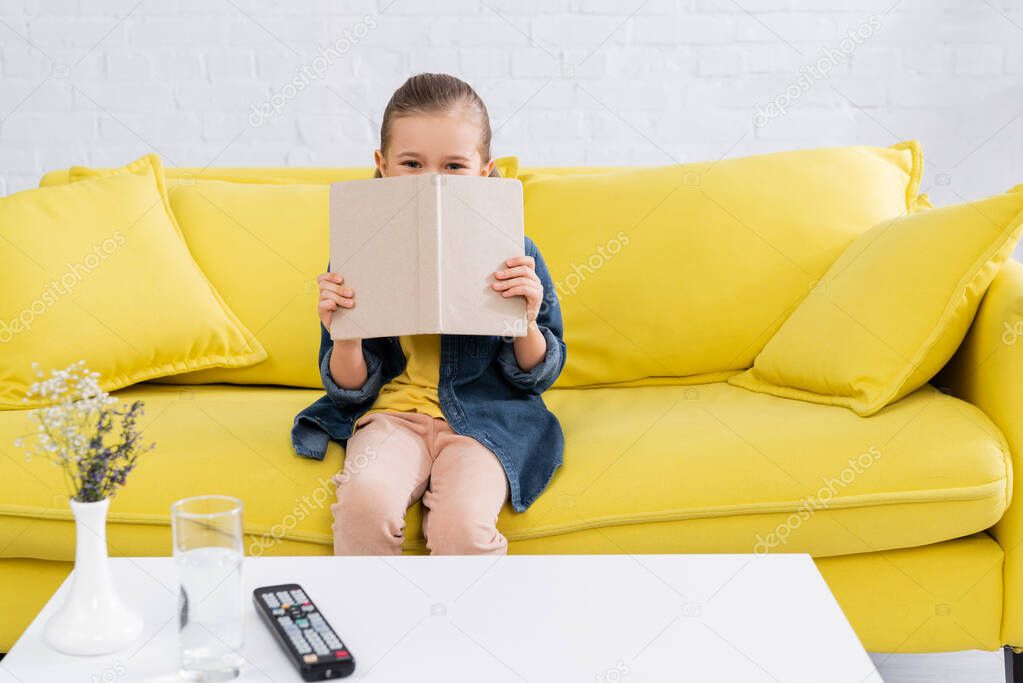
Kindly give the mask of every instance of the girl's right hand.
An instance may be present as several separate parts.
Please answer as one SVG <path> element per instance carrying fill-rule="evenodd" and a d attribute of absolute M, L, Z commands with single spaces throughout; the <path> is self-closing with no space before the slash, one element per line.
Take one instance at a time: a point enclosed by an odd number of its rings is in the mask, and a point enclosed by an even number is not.
<path fill-rule="evenodd" d="M 333 312 L 339 308 L 344 309 L 350 309 L 355 307 L 354 291 L 350 288 L 344 286 L 344 278 L 337 273 L 328 272 L 320 274 L 317 278 L 319 289 L 318 315 L 325 328 L 329 330 Z"/>

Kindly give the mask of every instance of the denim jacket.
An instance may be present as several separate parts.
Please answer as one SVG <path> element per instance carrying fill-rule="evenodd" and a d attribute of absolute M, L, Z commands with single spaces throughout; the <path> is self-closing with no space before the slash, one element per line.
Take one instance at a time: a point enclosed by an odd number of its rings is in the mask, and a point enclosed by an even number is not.
<path fill-rule="evenodd" d="M 535 259 L 535 271 L 543 286 L 544 298 L 536 323 L 546 339 L 546 354 L 542 362 L 526 373 L 518 365 L 511 341 L 495 336 L 442 335 L 438 393 L 444 417 L 454 432 L 476 439 L 496 455 L 507 474 L 512 505 L 518 513 L 527 509 L 546 487 L 563 458 L 564 437 L 558 420 L 546 407 L 540 395 L 555 382 L 564 365 L 566 353 L 559 302 L 546 265 L 532 241 L 526 237 L 525 253 Z M 364 339 L 362 344 L 368 375 L 362 388 L 344 390 L 334 382 L 328 365 L 333 344 L 327 329 L 320 324 L 319 369 L 327 394 L 297 414 L 291 432 L 293 448 L 298 455 L 323 460 L 329 439 L 345 445 L 358 418 L 370 408 L 383 385 L 403 372 L 406 360 L 397 337 Z"/>

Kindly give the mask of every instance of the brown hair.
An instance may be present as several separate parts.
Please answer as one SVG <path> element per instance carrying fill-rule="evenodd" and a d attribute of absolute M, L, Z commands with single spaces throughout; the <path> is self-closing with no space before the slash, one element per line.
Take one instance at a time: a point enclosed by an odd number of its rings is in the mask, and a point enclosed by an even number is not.
<path fill-rule="evenodd" d="M 477 117 L 482 133 L 480 144 L 481 158 L 485 164 L 491 160 L 491 143 L 492 133 L 488 111 L 483 101 L 472 87 L 464 81 L 448 74 L 432 73 L 420 73 L 409 78 L 394 92 L 383 113 L 380 136 L 380 150 L 385 154 L 390 141 L 390 130 L 393 120 L 400 117 L 419 114 L 443 112 L 459 105 L 467 106 Z M 500 175 L 495 167 L 490 175 L 495 178 Z M 380 169 L 376 169 L 374 177 L 381 177 Z"/>

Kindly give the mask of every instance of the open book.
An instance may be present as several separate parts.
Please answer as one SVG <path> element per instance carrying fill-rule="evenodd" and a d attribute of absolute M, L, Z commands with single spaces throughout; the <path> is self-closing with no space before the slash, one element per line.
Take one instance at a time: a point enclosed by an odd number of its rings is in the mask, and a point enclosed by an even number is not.
<path fill-rule="evenodd" d="M 524 298 L 503 296 L 492 288 L 494 271 L 503 268 L 505 260 L 524 254 L 522 183 L 514 179 L 438 174 L 437 173 L 332 183 L 330 193 L 330 269 L 344 277 L 345 285 L 355 290 L 356 307 L 336 310 L 329 329 L 333 339 L 367 338 L 431 333 L 505 336 L 523 336 L 526 332 Z"/>

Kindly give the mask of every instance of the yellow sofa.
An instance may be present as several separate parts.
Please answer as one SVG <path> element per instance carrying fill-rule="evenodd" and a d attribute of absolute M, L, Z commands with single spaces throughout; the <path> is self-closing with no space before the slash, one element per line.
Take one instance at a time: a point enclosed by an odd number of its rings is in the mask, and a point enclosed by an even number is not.
<path fill-rule="evenodd" d="M 578 232 L 560 239 L 538 213 L 568 190 L 552 179 L 589 172 L 585 169 L 522 169 L 529 233 L 535 237 L 560 285 L 573 273 L 586 281 L 561 290 L 570 350 L 579 360 L 545 397 L 566 432 L 565 464 L 536 503 L 522 515 L 505 509 L 499 521 L 512 553 L 629 553 L 810 552 L 866 648 L 879 652 L 927 652 L 1023 646 L 1023 506 L 1011 506 L 1012 455 L 1023 453 L 1023 266 L 1012 260 L 1001 269 L 956 357 L 932 383 L 866 419 L 842 407 L 813 404 L 749 392 L 723 381 L 744 369 L 813 281 L 784 280 L 788 265 L 760 243 L 770 169 L 757 170 L 764 183 L 725 195 L 714 188 L 735 185 L 730 166 L 705 165 L 677 176 L 686 197 L 661 200 L 659 217 L 593 227 L 592 244 L 604 244 L 617 229 L 657 230 L 642 223 L 720 204 L 720 231 L 676 245 L 694 260 L 704 246 L 719 255 L 719 239 L 762 261 L 741 262 L 730 278 L 766 273 L 760 288 L 781 287 L 790 296 L 735 349 L 691 320 L 709 311 L 737 329 L 766 305 L 741 290 L 720 290 L 734 310 L 713 311 L 714 292 L 695 294 L 677 308 L 651 296 L 624 313 L 657 322 L 658 328 L 632 334 L 585 292 L 645 264 L 642 250 L 579 275 Z M 294 456 L 287 437 L 295 414 L 323 393 L 314 387 L 253 384 L 239 374 L 238 384 L 146 382 L 116 392 L 120 398 L 146 400 L 145 437 L 156 444 L 111 504 L 108 535 L 113 556 L 167 555 L 170 547 L 168 508 L 177 498 L 216 491 L 244 500 L 247 555 L 330 554 L 332 476 L 342 465 L 343 449 L 332 443 L 323 462 Z M 74 554 L 73 525 L 60 472 L 47 462 L 25 460 L 11 442 L 27 428 L 23 411 L 0 411 L 0 591 L 10 607 L 0 627 L 0 650 L 7 650 L 69 570 Z M 321 183 L 361 175 L 347 170 L 269 169 L 167 169 L 169 182 Z M 893 169 L 883 183 L 903 188 L 898 211 L 926 210 L 916 197 L 920 150 L 910 145 L 891 153 L 863 148 L 850 155 L 853 163 L 882 161 Z M 799 270 L 819 274 L 866 225 L 828 240 L 807 240 L 787 216 L 774 240 L 799 240 Z M 867 224 L 886 186 L 878 186 L 829 219 L 817 205 L 802 224 L 808 230 L 855 215 Z M 295 332 L 316 349 L 315 288 L 298 293 L 311 322 Z M 409 511 L 406 553 L 424 553 L 418 503 Z M 829 175 L 826 158 L 799 157 L 811 179 Z M 595 352 L 630 357 L 609 370 L 605 383 Z M 608 170 L 595 185 L 604 194 L 628 177 Z M 687 356 L 672 356 L 680 343 L 671 335 L 685 327 Z M 68 182 L 67 170 L 44 177 L 43 186 Z M 710 353 L 731 361 L 701 366 Z M 856 184 L 842 172 L 833 173 L 835 183 Z M 643 194 L 623 187 L 623 200 Z M 794 211 L 786 198 L 777 211 Z M 568 211 L 586 199 L 573 196 Z M 693 217 L 679 214 L 678 227 Z"/>

